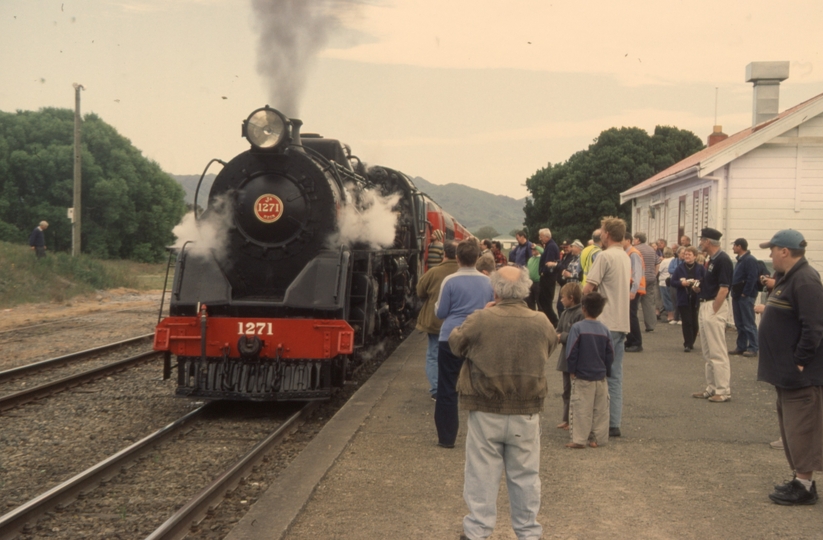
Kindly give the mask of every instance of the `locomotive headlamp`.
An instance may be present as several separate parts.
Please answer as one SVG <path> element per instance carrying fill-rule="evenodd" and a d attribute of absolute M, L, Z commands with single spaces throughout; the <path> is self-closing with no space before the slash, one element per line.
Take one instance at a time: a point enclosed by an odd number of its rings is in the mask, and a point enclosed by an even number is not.
<path fill-rule="evenodd" d="M 279 145 L 287 138 L 289 121 L 283 114 L 278 111 L 268 107 L 264 107 L 253 112 L 243 124 L 243 134 L 252 145 L 258 148 L 265 149 L 273 148 Z"/>

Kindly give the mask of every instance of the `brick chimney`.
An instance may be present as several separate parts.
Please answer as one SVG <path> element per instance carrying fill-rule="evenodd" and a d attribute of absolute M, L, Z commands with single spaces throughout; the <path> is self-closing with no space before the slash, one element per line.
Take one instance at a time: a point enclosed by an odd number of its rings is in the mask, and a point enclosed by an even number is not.
<path fill-rule="evenodd" d="M 713 131 L 708 137 L 708 146 L 710 147 L 719 142 L 728 138 L 728 135 L 722 132 L 722 126 L 718 125 L 713 126 Z"/>
<path fill-rule="evenodd" d="M 775 117 L 779 114 L 779 86 L 781 81 L 786 80 L 789 76 L 789 61 L 774 61 L 772 62 L 753 62 L 746 66 L 746 82 L 753 82 L 753 116 L 752 125 L 754 126 Z"/>

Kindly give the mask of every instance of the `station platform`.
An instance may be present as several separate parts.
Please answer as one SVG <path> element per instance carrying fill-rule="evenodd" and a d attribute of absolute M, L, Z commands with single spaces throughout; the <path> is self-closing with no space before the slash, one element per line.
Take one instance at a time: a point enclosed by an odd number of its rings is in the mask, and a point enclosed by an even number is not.
<path fill-rule="evenodd" d="M 555 369 L 556 351 L 547 369 L 550 390 L 542 415 L 541 463 L 542 503 L 538 520 L 544 528 L 544 538 L 823 538 L 823 502 L 811 507 L 781 507 L 770 502 L 767 496 L 774 485 L 791 477 L 783 452 L 769 448 L 769 442 L 779 438 L 772 386 L 756 382 L 757 359 L 732 356 L 731 402 L 714 404 L 690 396 L 706 386 L 700 349 L 684 354 L 680 326 L 659 323 L 654 332 L 644 334 L 644 352 L 624 355 L 624 404 L 622 436 L 597 449 L 567 450 L 568 432 L 556 428 L 562 412 L 562 379 Z M 406 339 L 258 500 L 226 538 L 230 540 L 273 539 L 456 539 L 462 534 L 462 519 L 467 510 L 462 499 L 466 413 L 461 411 L 461 428 L 455 449 L 438 448 L 433 418 L 434 409 L 424 371 L 426 335 L 416 332 Z M 498 504 L 498 522 L 492 539 L 516 539 L 510 525 L 506 487 L 502 480 Z M 731 349 L 736 335 L 733 329 L 726 335 Z"/>

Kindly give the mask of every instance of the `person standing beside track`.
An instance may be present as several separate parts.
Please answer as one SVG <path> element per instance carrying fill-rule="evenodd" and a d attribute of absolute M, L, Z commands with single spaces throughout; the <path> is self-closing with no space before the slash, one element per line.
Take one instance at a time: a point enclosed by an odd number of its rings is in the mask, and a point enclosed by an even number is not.
<path fill-rule="evenodd" d="M 805 257 L 806 242 L 801 233 L 791 229 L 778 231 L 769 242 L 760 244 L 761 249 L 769 248 L 777 279 L 763 312 L 759 332 L 759 359 L 757 380 L 774 385 L 777 395 L 777 412 L 784 451 L 790 468 L 795 472 L 795 478 L 785 484 L 776 486 L 769 498 L 779 505 L 813 505 L 819 500 L 812 472 L 823 470 L 823 310 L 823 287 L 819 274 L 810 265 Z"/>
<path fill-rule="evenodd" d="M 460 325 L 471 314 L 493 300 L 494 294 L 488 277 L 477 271 L 475 267 L 480 251 L 477 239 L 471 238 L 461 241 L 456 248 L 456 255 L 459 267 L 456 272 L 446 277 L 442 283 L 438 300 L 435 305 L 435 315 L 443 321 L 439 336 L 437 391 L 434 418 L 438 436 L 438 446 L 446 448 L 454 448 L 459 426 L 456 384 L 462 363 L 462 357 L 452 352 L 449 345 L 449 336 L 452 330 Z"/>
<path fill-rule="evenodd" d="M 456 258 L 456 242 L 452 240 L 447 240 L 443 248 L 443 254 L 444 260 L 439 264 L 429 269 L 418 282 L 416 289 L 417 296 L 424 302 L 418 315 L 416 329 L 428 334 L 428 342 L 425 371 L 430 385 L 429 390 L 432 400 L 436 400 L 438 373 L 438 360 L 439 338 L 442 321 L 435 316 L 435 303 L 439 295 L 443 280 L 448 276 L 455 273 L 458 269 Z"/>
<path fill-rule="evenodd" d="M 30 235 L 29 242 L 31 249 L 35 251 L 37 259 L 45 257 L 46 247 L 43 233 L 50 225 L 45 221 L 41 221 L 37 227 L 35 227 Z"/>
<path fill-rule="evenodd" d="M 463 521 L 463 539 L 485 539 L 491 535 L 496 524 L 497 498 L 501 475 L 505 470 L 509 497 L 512 526 L 518 539 L 538 539 L 542 537 L 542 528 L 536 519 L 540 506 L 540 413 L 548 390 L 544 367 L 558 341 L 555 331 L 544 315 L 527 307 L 524 300 L 529 291 L 530 278 L 525 268 L 505 267 L 492 274 L 491 282 L 494 292 L 494 302 L 468 316 L 460 326 L 451 332 L 449 343 L 454 353 L 465 358 L 457 385 L 461 407 L 469 411 L 464 482 L 464 498 L 469 510 Z"/>

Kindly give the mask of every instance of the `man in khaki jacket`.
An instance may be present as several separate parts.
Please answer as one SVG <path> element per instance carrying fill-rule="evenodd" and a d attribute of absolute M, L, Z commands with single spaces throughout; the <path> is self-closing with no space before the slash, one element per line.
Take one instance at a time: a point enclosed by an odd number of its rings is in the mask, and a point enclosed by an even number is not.
<path fill-rule="evenodd" d="M 460 406 L 469 411 L 466 447 L 464 495 L 469 511 L 463 522 L 465 539 L 488 538 L 494 529 L 500 476 L 505 469 L 510 502 L 512 526 L 519 539 L 537 539 L 542 537 L 542 527 L 536 520 L 540 505 L 540 427 L 539 416 L 547 391 L 545 367 L 558 339 L 554 328 L 543 313 L 529 309 L 524 300 L 528 295 L 531 281 L 526 268 L 504 267 L 491 275 L 491 282 L 495 295 L 495 301 L 468 316 L 461 326 L 451 332 L 449 342 L 452 352 L 465 358 L 457 384 Z"/>
<path fill-rule="evenodd" d="M 439 264 L 429 269 L 418 283 L 416 290 L 417 295 L 424 303 L 418 315 L 416 329 L 428 333 L 428 344 L 426 358 L 426 373 L 430 386 L 430 392 L 432 400 L 436 400 L 438 376 L 438 359 L 439 337 L 442 321 L 435 316 L 435 304 L 439 297 L 442 282 L 447 276 L 456 272 L 458 268 L 456 257 L 456 241 L 450 240 L 444 243 L 444 260 Z"/>

